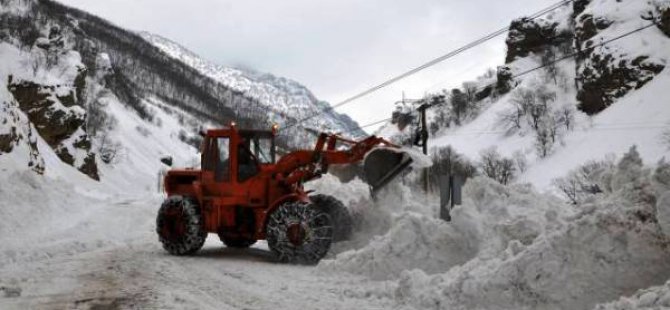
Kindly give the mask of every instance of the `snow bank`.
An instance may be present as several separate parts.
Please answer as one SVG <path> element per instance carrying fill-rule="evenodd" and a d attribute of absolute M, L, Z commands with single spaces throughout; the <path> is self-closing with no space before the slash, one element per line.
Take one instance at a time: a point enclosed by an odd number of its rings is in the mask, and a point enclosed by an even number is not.
<path fill-rule="evenodd" d="M 317 193 L 331 195 L 342 201 L 349 210 L 353 216 L 354 232 L 352 237 L 348 240 L 333 244 L 328 257 L 333 257 L 339 253 L 361 248 L 369 244 L 374 237 L 385 234 L 393 226 L 394 215 L 404 210 L 410 211 L 416 215 L 434 216 L 438 208 L 427 207 L 436 204 L 427 202 L 425 197 L 417 197 L 411 193 L 407 187 L 403 186 L 399 180 L 390 183 L 381 190 L 376 201 L 371 200 L 369 185 L 357 178 L 347 183 L 341 183 L 337 177 L 327 174 L 320 179 L 306 184 L 306 190 L 313 190 Z"/>
<path fill-rule="evenodd" d="M 390 229 L 385 235 L 376 237 L 365 247 L 359 250 L 347 251 L 340 254 L 333 260 L 324 261 L 318 266 L 323 270 L 343 270 L 353 273 L 366 275 L 373 279 L 387 279 L 396 277 L 404 270 L 416 268 L 420 268 L 428 272 L 438 272 L 456 264 L 461 264 L 469 260 L 475 253 L 474 245 L 463 242 L 467 238 L 444 222 L 415 213 L 408 212 L 401 214 L 394 218 Z"/>
<path fill-rule="evenodd" d="M 325 261 L 318 267 L 324 270 L 338 270 L 367 275 L 374 279 L 394 279 L 406 269 L 419 269 L 426 273 L 432 274 L 446 271 L 455 266 L 463 264 L 478 256 L 484 256 L 504 250 L 513 241 L 520 244 L 528 244 L 544 230 L 560 226 L 558 215 L 561 209 L 558 200 L 545 198 L 531 191 L 527 186 L 505 187 L 484 178 L 470 180 L 465 190 L 465 197 L 474 197 L 452 211 L 452 222 L 448 223 L 434 217 L 435 208 L 424 205 L 408 191 L 404 192 L 410 198 L 403 201 L 394 197 L 390 198 L 401 206 L 395 210 L 391 209 L 392 213 L 388 231 L 373 238 L 369 244 L 362 248 L 341 253 L 335 259 Z M 436 205 L 437 201 L 430 201 Z"/>
<path fill-rule="evenodd" d="M 510 241 L 505 251 L 490 251 L 487 256 L 480 254 L 463 265 L 455 267 L 442 274 L 430 275 L 421 270 L 406 271 L 401 274 L 396 295 L 399 302 L 428 309 L 589 309 L 598 303 L 630 294 L 641 288 L 664 283 L 670 275 L 670 239 L 662 231 L 657 221 L 655 209 L 663 206 L 665 199 L 660 199 L 655 207 L 656 197 L 666 194 L 668 187 L 657 182 L 659 174 L 668 173 L 658 170 L 652 174 L 650 170 L 642 168 L 639 156 L 629 154 L 611 171 L 612 191 L 578 207 L 579 212 L 556 221 L 554 230 L 549 229 L 536 237 L 532 243 L 526 245 L 515 240 Z"/>
<path fill-rule="evenodd" d="M 597 310 L 638 310 L 646 309 L 650 310 L 655 309 L 665 309 L 670 308 L 670 281 L 662 285 L 653 287 L 636 292 L 633 296 L 627 297 L 623 297 L 616 301 L 604 304 L 597 305 L 594 309 Z"/>
<path fill-rule="evenodd" d="M 670 237 L 663 232 L 670 224 L 670 165 L 659 163 L 656 169 L 645 168 L 638 153 L 633 149 L 604 175 L 606 192 L 594 196 L 582 205 L 571 207 L 550 194 L 537 193 L 530 185 L 503 186 L 485 178 L 476 178 L 469 181 L 464 189 L 465 203 L 452 211 L 452 221 L 448 223 L 434 218 L 435 209 L 425 204 L 435 203 L 397 183 L 387 195 L 390 199 L 369 208 L 375 210 L 390 201 L 388 229 L 377 231 L 367 244 L 352 246 L 321 262 L 317 268 L 319 272 L 347 272 L 397 284 L 388 286 L 400 306 L 428 309 L 591 309 L 597 304 L 635 293 L 639 289 L 662 284 L 670 277 Z M 651 300 L 656 304 L 664 303 L 665 291 L 644 297 L 646 291 L 636 293 L 637 303 L 646 304 Z"/>

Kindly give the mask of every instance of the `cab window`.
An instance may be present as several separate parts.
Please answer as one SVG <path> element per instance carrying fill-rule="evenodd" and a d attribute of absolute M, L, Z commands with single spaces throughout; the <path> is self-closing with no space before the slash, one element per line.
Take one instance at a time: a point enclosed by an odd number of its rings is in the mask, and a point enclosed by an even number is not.
<path fill-rule="evenodd" d="M 251 145 L 251 149 L 258 160 L 260 164 L 267 164 L 274 163 L 274 149 L 273 140 L 270 138 L 253 137 Z"/>
<path fill-rule="evenodd" d="M 243 143 L 238 145 L 238 182 L 244 182 L 258 173 L 258 169 L 257 162 L 252 154 L 246 144 Z"/>
<path fill-rule="evenodd" d="M 222 138 L 212 139 L 215 145 L 211 149 L 216 156 L 215 180 L 219 182 L 226 182 L 230 181 L 230 167 L 229 144 L 229 138 L 225 137 L 220 137 Z"/>

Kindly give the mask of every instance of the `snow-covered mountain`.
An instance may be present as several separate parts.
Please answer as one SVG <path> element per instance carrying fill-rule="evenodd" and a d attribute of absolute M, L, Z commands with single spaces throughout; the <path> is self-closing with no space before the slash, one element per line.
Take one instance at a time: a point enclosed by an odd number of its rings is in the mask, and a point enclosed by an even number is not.
<path fill-rule="evenodd" d="M 344 114 L 340 114 L 329 108 L 328 103 L 319 100 L 304 86 L 295 81 L 267 73 L 254 72 L 247 69 L 239 69 L 222 66 L 202 58 L 186 48 L 164 37 L 146 32 L 141 32 L 140 35 L 145 39 L 158 47 L 167 54 L 198 70 L 203 74 L 225 85 L 254 99 L 274 113 L 272 121 L 288 124 L 319 114 L 323 114 L 323 116 L 307 119 L 303 125 L 308 128 L 319 129 L 325 129 L 344 132 L 354 136 L 360 136 L 365 134 L 351 118 Z"/>
<path fill-rule="evenodd" d="M 6 112 L 11 117 L 0 125 L 0 150 L 7 154 L 25 144 L 26 154 L 20 155 L 26 158 L 24 166 L 41 173 L 48 169 L 38 155 L 46 151 L 36 141 L 42 138 L 59 159 L 94 179 L 100 179 L 99 168 L 119 159 L 120 155 L 143 148 L 134 141 L 130 141 L 121 136 L 123 119 L 139 117 L 144 121 L 134 125 L 145 138 L 154 130 L 196 147 L 199 139 L 198 130 L 209 127 L 217 127 L 235 121 L 240 127 L 269 129 L 272 124 L 289 125 L 304 118 L 316 115 L 300 125 L 282 131 L 277 143 L 284 148 L 311 147 L 315 139 L 314 133 L 308 132 L 305 128 L 321 131 L 342 132 L 353 137 L 364 134 L 349 117 L 332 111 L 327 103 L 320 101 L 305 87 L 294 81 L 278 77 L 223 67 L 208 62 L 169 40 L 145 33 L 140 36 L 94 16 L 49 0 L 2 0 L 0 8 L 3 23 L 0 29 L 0 51 L 2 55 L 1 79 L 7 90 L 2 97 Z M 129 116 L 111 107 L 117 103 L 127 107 Z M 156 159 L 161 155 L 174 153 L 169 149 L 151 152 Z M 176 126 L 164 126 L 172 121 L 166 118 L 176 119 Z M 191 157 L 198 151 L 194 148 L 189 151 Z"/>

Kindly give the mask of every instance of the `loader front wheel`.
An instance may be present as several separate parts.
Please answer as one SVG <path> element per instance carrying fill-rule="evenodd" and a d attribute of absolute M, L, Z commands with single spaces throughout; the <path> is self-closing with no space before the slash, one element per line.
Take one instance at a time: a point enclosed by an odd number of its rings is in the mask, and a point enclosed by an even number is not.
<path fill-rule="evenodd" d="M 164 249 L 171 254 L 176 255 L 185 255 L 192 254 L 199 250 L 204 244 L 207 235 L 202 226 L 203 222 L 202 216 L 200 210 L 195 201 L 186 197 L 178 196 L 173 196 L 166 199 L 161 206 L 158 213 L 156 223 L 156 231 Z"/>
<path fill-rule="evenodd" d="M 326 255 L 330 248 L 333 232 L 330 215 L 312 204 L 301 202 L 289 202 L 281 205 L 270 215 L 267 226 L 267 238 L 268 246 L 281 262 L 303 264 L 315 264 Z"/>
<path fill-rule="evenodd" d="M 332 196 L 321 194 L 311 195 L 310 198 L 315 205 L 322 210 L 330 215 L 333 227 L 333 242 L 344 241 L 350 239 L 353 229 L 353 220 L 349 211 L 341 201 Z"/>

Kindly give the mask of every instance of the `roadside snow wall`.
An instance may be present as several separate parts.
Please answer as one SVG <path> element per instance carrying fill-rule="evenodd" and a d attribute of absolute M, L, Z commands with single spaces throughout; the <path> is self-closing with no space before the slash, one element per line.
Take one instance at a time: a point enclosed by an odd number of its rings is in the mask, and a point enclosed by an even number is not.
<path fill-rule="evenodd" d="M 591 309 L 599 303 L 615 300 L 621 296 L 634 294 L 637 290 L 665 283 L 670 276 L 670 238 L 663 233 L 662 226 L 670 226 L 666 220 L 659 221 L 657 214 L 670 214 L 665 195 L 670 189 L 667 177 L 670 172 L 670 165 L 660 163 L 657 169 L 646 169 L 634 148 L 603 177 L 606 191 L 573 208 L 549 194 L 539 194 L 527 185 L 503 186 L 484 178 L 476 178 L 469 181 L 464 190 L 465 204 L 454 209 L 452 222 L 448 223 L 436 219 L 429 212 L 417 213 L 420 202 L 409 192 L 409 199 L 395 201 L 402 206 L 391 212 L 389 230 L 371 238 L 367 245 L 342 252 L 332 259 L 321 261 L 319 271 L 349 272 L 364 275 L 376 280 L 389 280 L 396 284 L 391 290 L 399 304 L 420 309 Z"/>

